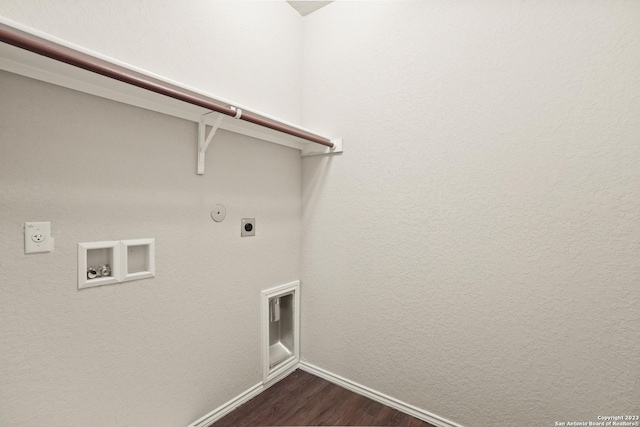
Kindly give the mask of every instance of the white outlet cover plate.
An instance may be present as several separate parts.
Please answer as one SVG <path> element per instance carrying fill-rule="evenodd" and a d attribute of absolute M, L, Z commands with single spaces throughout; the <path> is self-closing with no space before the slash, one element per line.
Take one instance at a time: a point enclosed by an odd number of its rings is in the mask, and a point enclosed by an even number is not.
<path fill-rule="evenodd" d="M 24 227 L 25 254 L 36 253 L 51 252 L 53 249 L 53 239 L 51 236 L 51 222 L 25 222 Z"/>

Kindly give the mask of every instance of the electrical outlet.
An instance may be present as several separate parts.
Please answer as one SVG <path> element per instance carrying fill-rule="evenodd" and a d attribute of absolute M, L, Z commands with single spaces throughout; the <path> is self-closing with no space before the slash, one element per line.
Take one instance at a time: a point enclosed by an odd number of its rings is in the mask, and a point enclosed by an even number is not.
<path fill-rule="evenodd" d="M 241 221 L 241 237 L 251 236 L 255 236 L 255 218 L 242 218 Z"/>
<path fill-rule="evenodd" d="M 53 239 L 51 236 L 51 226 L 50 222 L 26 222 L 24 225 L 25 253 L 27 254 L 32 253 L 51 252 L 53 249 Z"/>

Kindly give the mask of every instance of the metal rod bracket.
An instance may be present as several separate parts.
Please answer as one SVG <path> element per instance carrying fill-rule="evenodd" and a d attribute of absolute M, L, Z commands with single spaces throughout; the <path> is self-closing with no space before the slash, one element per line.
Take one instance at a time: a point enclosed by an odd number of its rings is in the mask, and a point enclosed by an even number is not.
<path fill-rule="evenodd" d="M 216 112 L 211 112 L 202 115 L 199 122 L 198 143 L 197 174 L 202 175 L 204 174 L 205 166 L 205 157 L 206 151 L 215 134 L 223 120 L 224 115 Z M 209 125 L 210 129 L 208 133 L 206 131 Z"/>

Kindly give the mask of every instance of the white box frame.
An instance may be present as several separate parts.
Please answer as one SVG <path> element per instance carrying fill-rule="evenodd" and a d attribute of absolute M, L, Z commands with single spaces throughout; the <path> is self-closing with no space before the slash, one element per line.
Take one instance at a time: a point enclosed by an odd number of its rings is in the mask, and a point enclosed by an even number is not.
<path fill-rule="evenodd" d="M 78 243 L 78 289 L 112 284 L 121 282 L 121 266 L 120 241 L 104 241 L 102 242 Z M 100 277 L 93 279 L 87 279 L 88 259 L 88 251 L 93 250 L 98 250 L 105 249 L 113 251 L 111 257 L 112 262 L 110 266 L 112 275 L 108 277 Z"/>
<path fill-rule="evenodd" d="M 120 242 L 122 246 L 121 255 L 121 265 L 122 270 L 121 281 L 124 282 L 155 277 L 155 238 L 149 238 L 147 239 L 142 239 L 124 240 Z M 129 258 L 128 256 L 129 248 L 134 246 L 146 246 L 146 270 L 130 273 L 129 272 Z"/>
<path fill-rule="evenodd" d="M 275 382 L 296 368 L 300 359 L 300 281 L 292 282 L 265 290 L 261 292 L 262 344 L 263 384 L 268 385 Z M 269 334 L 269 300 L 274 297 L 283 296 L 293 293 L 293 341 L 293 354 L 286 360 L 270 369 Z"/>

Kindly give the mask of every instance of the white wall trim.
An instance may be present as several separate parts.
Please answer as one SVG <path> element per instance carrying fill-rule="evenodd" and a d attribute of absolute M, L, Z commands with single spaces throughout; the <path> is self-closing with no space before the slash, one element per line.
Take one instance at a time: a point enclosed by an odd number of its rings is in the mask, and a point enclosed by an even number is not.
<path fill-rule="evenodd" d="M 464 427 L 464 426 L 433 413 L 406 403 L 387 395 L 330 372 L 306 362 L 300 362 L 280 374 L 267 384 L 259 383 L 194 422 L 186 427 L 208 427 L 232 411 L 286 377 L 295 370 L 299 369 L 326 380 L 344 388 L 419 419 L 432 424 L 437 427 Z"/>
<path fill-rule="evenodd" d="M 276 382 L 297 368 L 300 356 L 300 282 L 299 280 L 261 291 L 262 345 L 263 383 L 268 386 Z M 270 323 L 269 318 L 269 300 L 275 297 L 282 296 L 292 294 L 294 299 L 293 308 L 294 312 L 293 317 L 293 353 L 288 361 L 271 368 L 269 357 L 270 353 L 269 330 Z"/>
<path fill-rule="evenodd" d="M 297 369 L 298 369 L 298 363 L 297 363 L 280 372 L 267 383 L 259 383 L 240 394 L 189 425 L 186 427 L 208 427 L 215 422 L 258 395 L 286 377 Z"/>
<path fill-rule="evenodd" d="M 238 407 L 261 393 L 267 388 L 261 383 L 259 383 L 232 399 L 212 411 L 186 427 L 207 427 L 226 415 Z"/>
<path fill-rule="evenodd" d="M 306 362 L 301 361 L 298 366 L 300 369 L 317 376 L 351 391 L 369 398 L 385 405 L 439 427 L 464 427 L 462 425 L 428 411 L 419 408 L 357 383 L 313 365 Z"/>

